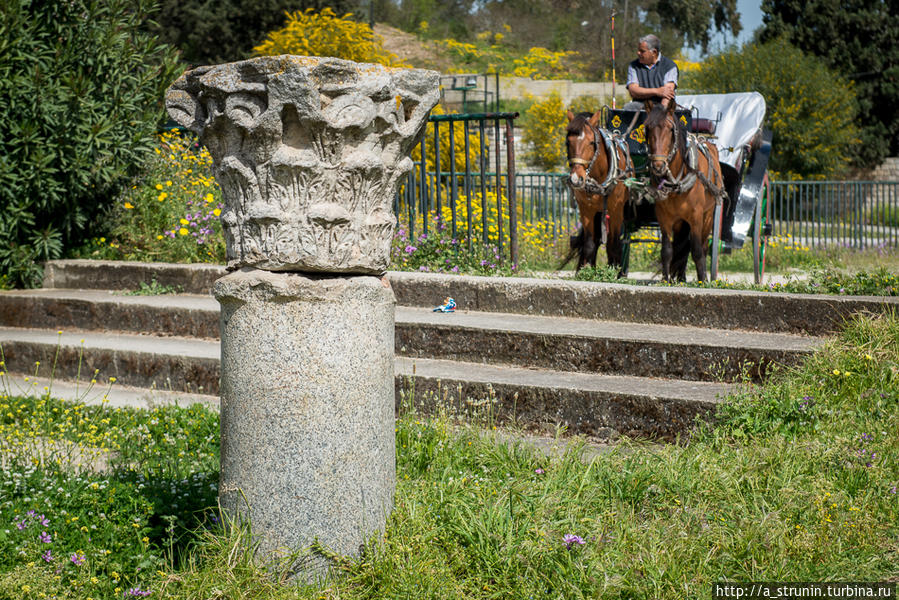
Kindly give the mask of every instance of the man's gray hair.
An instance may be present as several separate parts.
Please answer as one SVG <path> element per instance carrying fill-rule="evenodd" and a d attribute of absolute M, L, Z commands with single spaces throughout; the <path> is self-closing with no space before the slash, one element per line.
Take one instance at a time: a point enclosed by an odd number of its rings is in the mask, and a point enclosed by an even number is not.
<path fill-rule="evenodd" d="M 647 34 L 639 39 L 639 43 L 646 43 L 648 48 L 651 50 L 655 50 L 660 54 L 660 39 L 656 35 L 652 34 Z"/>

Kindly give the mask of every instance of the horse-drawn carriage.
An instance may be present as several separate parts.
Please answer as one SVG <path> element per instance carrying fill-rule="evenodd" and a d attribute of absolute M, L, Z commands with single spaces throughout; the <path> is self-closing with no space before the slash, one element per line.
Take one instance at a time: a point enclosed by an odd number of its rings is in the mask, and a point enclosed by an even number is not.
<path fill-rule="evenodd" d="M 685 280 L 687 260 L 692 253 L 699 278 L 704 280 L 706 256 L 710 258 L 709 268 L 711 280 L 717 278 L 719 255 L 742 247 L 751 238 L 756 284 L 763 280 L 766 237 L 770 234 L 767 167 L 771 149 L 771 131 L 762 129 L 766 104 L 760 93 L 748 93 L 678 96 L 677 101 L 683 109 L 647 106 L 647 111 L 603 109 L 594 114 L 569 115 L 567 143 L 571 172 L 567 178 L 580 210 L 581 231 L 572 240 L 572 256 L 578 255 L 578 268 L 590 263 L 595 264 L 597 246 L 605 242 L 610 264 L 617 266 L 622 276 L 628 272 L 631 244 L 659 240 L 635 237 L 645 227 L 660 227 L 664 277 Z"/>

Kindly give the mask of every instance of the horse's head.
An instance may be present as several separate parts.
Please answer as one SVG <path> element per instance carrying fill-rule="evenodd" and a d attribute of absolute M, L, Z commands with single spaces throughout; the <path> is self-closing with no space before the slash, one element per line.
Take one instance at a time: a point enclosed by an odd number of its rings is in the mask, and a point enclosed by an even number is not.
<path fill-rule="evenodd" d="M 576 115 L 569 110 L 566 115 L 569 121 L 566 136 L 566 147 L 570 174 L 569 181 L 571 186 L 576 189 L 585 188 L 588 172 L 595 161 L 601 145 L 596 129 L 601 117 L 600 110 L 593 114 L 587 113 L 580 113 Z"/>
<path fill-rule="evenodd" d="M 669 164 L 677 150 L 677 133 L 676 119 L 674 115 L 675 103 L 670 101 L 667 109 L 661 104 L 654 104 L 649 100 L 645 104 L 647 115 L 644 125 L 647 147 L 649 152 L 650 166 L 650 173 L 656 178 L 664 178 L 669 172 Z"/>

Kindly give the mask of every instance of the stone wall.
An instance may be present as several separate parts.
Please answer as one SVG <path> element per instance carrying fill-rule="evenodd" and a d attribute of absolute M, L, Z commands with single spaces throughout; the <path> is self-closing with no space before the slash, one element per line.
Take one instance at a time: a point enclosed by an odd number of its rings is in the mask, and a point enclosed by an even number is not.
<path fill-rule="evenodd" d="M 575 82 L 567 79 L 553 80 L 534 80 L 529 78 L 500 76 L 499 81 L 500 100 L 521 99 L 531 96 L 541 100 L 545 99 L 554 91 L 559 92 L 564 104 L 569 105 L 573 99 L 582 96 L 591 96 L 597 98 L 597 108 L 611 99 L 612 82 Z M 479 76 L 475 78 L 477 86 L 467 91 L 465 96 L 470 102 L 483 101 L 485 88 L 490 101 L 495 98 L 496 80 L 491 76 L 485 77 Z M 451 88 L 447 81 L 450 76 L 445 76 L 442 80 L 442 101 L 460 110 L 463 97 L 462 90 Z M 615 90 L 620 97 L 626 94 L 623 82 L 619 82 Z M 463 80 L 466 75 L 456 75 L 454 79 Z"/>
<path fill-rule="evenodd" d="M 871 172 L 871 179 L 875 181 L 899 181 L 899 157 L 889 157 L 884 160 L 885 161 Z"/>

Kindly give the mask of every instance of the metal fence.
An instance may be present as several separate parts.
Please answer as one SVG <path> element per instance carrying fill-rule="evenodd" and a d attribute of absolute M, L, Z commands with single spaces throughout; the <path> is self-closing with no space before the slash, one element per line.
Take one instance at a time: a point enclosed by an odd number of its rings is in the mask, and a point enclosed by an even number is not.
<path fill-rule="evenodd" d="M 841 181 L 773 181 L 768 220 L 776 237 L 789 238 L 791 243 L 811 247 L 841 246 L 858 249 L 875 248 L 899 248 L 899 182 Z M 404 222 L 413 223 L 416 213 L 436 207 L 439 180 L 443 191 L 455 186 L 463 203 L 474 193 L 499 191 L 498 198 L 513 188 L 517 197 L 496 209 L 508 219 L 510 206 L 517 206 L 517 220 L 527 223 L 539 223 L 551 230 L 554 238 L 562 239 L 575 232 L 578 222 L 577 210 L 561 175 L 557 173 L 513 173 L 514 188 L 496 183 L 500 181 L 495 172 L 488 172 L 482 177 L 480 172 L 439 176 L 433 172 L 422 173 L 422 166 L 419 162 L 410 176 L 416 183 L 405 185 L 395 207 Z M 509 238 L 500 236 L 500 246 L 511 244 Z M 500 232 L 508 232 L 511 228 L 502 226 Z"/>
<path fill-rule="evenodd" d="M 459 219 L 445 219 L 445 225 L 456 238 L 458 228 L 461 235 L 469 245 L 474 241 L 485 243 L 496 240 L 500 249 L 510 247 L 510 238 L 504 234 L 511 230 L 508 190 L 507 174 L 490 171 L 483 175 L 477 171 L 453 175 L 443 172 L 439 177 L 432 171 L 422 173 L 422 164 L 416 163 L 402 186 L 393 206 L 399 220 L 412 234 L 429 233 L 429 222 L 420 218 L 426 211 L 437 212 L 439 205 Z M 576 228 L 578 216 L 569 191 L 561 175 L 554 173 L 513 173 L 515 195 L 516 223 L 540 224 L 555 238 L 567 236 Z M 482 222 L 479 227 L 472 228 L 472 223 L 459 224 L 460 215 L 472 215 L 471 199 L 477 195 L 493 201 L 481 215 L 482 221 L 486 219 L 488 211 L 495 211 L 503 220 L 497 232 L 487 240 L 488 231 Z M 464 234 L 474 230 L 479 239 Z"/>
<path fill-rule="evenodd" d="M 513 264 L 518 264 L 517 207 L 513 123 L 518 113 L 433 114 L 418 148 L 419 159 L 408 175 L 395 199 L 394 210 L 400 222 L 408 225 L 410 235 L 415 235 L 418 226 L 422 233 L 428 235 L 432 216 L 437 216 L 440 227 L 448 227 L 455 239 L 460 228 L 457 220 L 461 206 L 465 208 L 465 236 L 469 249 L 478 232 L 482 243 L 496 241 L 500 256 L 509 258 Z M 448 147 L 441 163 L 442 130 L 447 134 Z M 481 223 L 473 223 L 475 201 L 479 203 Z M 464 158 L 462 168 L 457 168 L 457 156 L 460 152 Z M 495 193 L 493 205 L 489 206 L 488 192 Z M 433 160 L 433 172 L 428 169 L 428 160 Z M 460 142 L 455 134 L 460 130 L 462 134 Z M 505 150 L 505 162 L 502 156 L 503 145 Z M 487 170 L 491 166 L 495 167 L 492 173 Z M 471 149 L 473 139 L 476 147 Z M 489 231 L 492 226 L 498 231 Z"/>
<path fill-rule="evenodd" d="M 773 225 L 773 235 L 781 237 L 789 237 L 793 243 L 812 247 L 841 246 L 859 249 L 882 247 L 899 248 L 899 182 L 845 181 L 773 181 L 770 220 Z"/>

